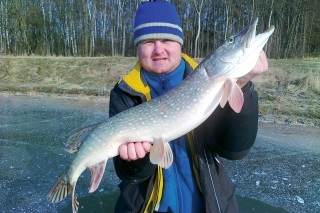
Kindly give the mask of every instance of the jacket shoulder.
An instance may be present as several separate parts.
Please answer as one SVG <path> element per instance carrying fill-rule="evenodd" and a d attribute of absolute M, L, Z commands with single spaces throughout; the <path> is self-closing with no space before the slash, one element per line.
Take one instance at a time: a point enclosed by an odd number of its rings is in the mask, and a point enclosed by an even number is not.
<path fill-rule="evenodd" d="M 119 88 L 134 96 L 138 96 L 143 97 L 147 101 L 151 100 L 151 93 L 150 88 L 147 83 L 142 74 L 141 73 L 141 65 L 139 61 L 138 61 L 132 70 L 128 73 L 122 77 L 118 83 Z"/>

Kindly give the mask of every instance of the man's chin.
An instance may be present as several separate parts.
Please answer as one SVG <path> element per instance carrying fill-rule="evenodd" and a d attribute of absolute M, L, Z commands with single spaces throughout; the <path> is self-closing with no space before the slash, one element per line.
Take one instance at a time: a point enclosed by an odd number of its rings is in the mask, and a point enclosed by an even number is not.
<path fill-rule="evenodd" d="M 152 72 L 155 73 L 160 74 L 164 74 L 170 72 L 171 70 L 167 68 L 162 67 L 158 68 L 160 67 L 155 67 L 157 68 L 154 68 Z"/>

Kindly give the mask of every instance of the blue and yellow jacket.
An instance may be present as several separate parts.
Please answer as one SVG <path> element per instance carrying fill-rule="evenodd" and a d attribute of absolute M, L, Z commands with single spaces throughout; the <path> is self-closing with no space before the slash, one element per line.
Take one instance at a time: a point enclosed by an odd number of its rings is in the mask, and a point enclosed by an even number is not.
<path fill-rule="evenodd" d="M 227 105 L 223 108 L 218 107 L 206 121 L 187 135 L 188 141 L 188 149 L 191 151 L 193 172 L 199 188 L 205 200 L 206 212 L 237 212 L 237 205 L 234 196 L 234 185 L 223 168 L 220 158 L 220 156 L 231 160 L 240 159 L 246 156 L 254 142 L 257 133 L 258 111 L 257 94 L 253 89 L 253 85 L 250 81 L 243 89 L 245 101 L 241 112 L 237 114 Z M 163 187 L 163 175 L 162 168 L 149 162 L 149 154 L 145 158 L 130 162 L 123 160 L 118 156 L 114 158 L 114 164 L 117 175 L 122 181 L 119 186 L 121 192 L 115 207 L 115 212 L 119 213 L 124 212 L 154 212 L 155 207 L 158 205 L 161 199 Z M 112 90 L 110 94 L 109 115 L 110 117 L 118 113 L 147 101 L 151 100 L 151 92 L 149 87 L 141 72 L 141 66 L 138 61 L 134 68 L 118 82 Z M 198 64 L 188 56 L 182 53 L 182 58 L 186 61 L 186 65 L 184 77 L 191 73 Z"/>

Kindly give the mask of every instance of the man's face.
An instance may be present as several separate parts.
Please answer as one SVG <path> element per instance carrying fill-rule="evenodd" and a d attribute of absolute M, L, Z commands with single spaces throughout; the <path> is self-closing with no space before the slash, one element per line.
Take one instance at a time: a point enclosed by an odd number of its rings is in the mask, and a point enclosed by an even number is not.
<path fill-rule="evenodd" d="M 159 74 L 168 73 L 172 71 L 178 67 L 181 61 L 181 44 L 175 41 L 164 39 L 152 39 L 143 41 L 138 44 L 138 55 L 141 66 L 145 69 L 150 72 Z"/>

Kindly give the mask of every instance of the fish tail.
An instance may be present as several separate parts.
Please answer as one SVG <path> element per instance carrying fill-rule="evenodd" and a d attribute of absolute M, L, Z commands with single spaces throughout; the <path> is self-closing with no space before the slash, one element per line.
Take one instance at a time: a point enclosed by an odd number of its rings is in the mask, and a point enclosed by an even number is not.
<path fill-rule="evenodd" d="M 49 200 L 54 203 L 60 202 L 62 200 L 73 191 L 73 186 L 69 184 L 67 179 L 66 172 L 66 171 L 62 173 L 62 174 L 58 179 L 50 191 L 47 196 L 48 200 Z"/>
<path fill-rule="evenodd" d="M 77 200 L 75 193 L 75 187 L 73 187 L 72 192 L 72 207 L 73 213 L 77 213 L 78 211 L 79 206 L 79 202 Z"/>

